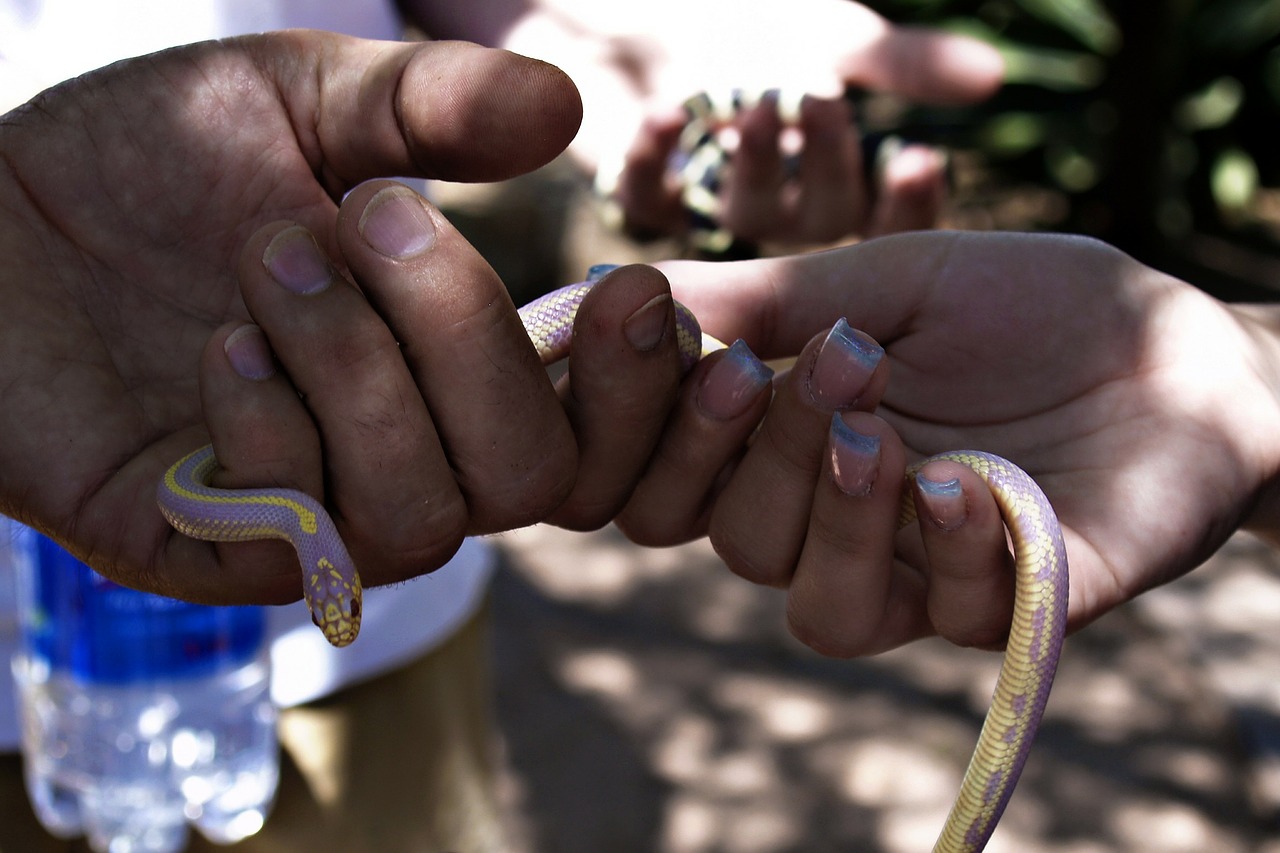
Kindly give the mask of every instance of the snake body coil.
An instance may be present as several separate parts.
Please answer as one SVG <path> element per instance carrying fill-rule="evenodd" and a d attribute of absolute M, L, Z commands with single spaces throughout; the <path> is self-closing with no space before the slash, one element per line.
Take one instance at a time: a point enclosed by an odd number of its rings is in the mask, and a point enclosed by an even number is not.
<path fill-rule="evenodd" d="M 932 457 L 953 460 L 974 469 L 990 487 L 1012 536 L 1016 566 L 1014 617 L 992 703 L 958 794 L 933 853 L 975 853 L 985 846 L 1010 797 L 1024 765 L 1048 697 L 1065 632 L 1068 576 L 1064 542 L 1056 517 L 1042 491 L 1025 472 L 1001 457 L 974 451 L 955 451 Z M 211 446 L 205 446 L 178 461 L 166 473 L 156 491 L 161 511 L 175 529 L 193 538 L 210 541 L 241 541 L 271 538 L 288 539 L 297 549 L 304 575 L 304 594 L 314 620 L 335 647 L 353 642 L 360 627 L 360 578 L 329 516 L 317 502 L 298 491 L 283 489 L 224 490 L 208 485 L 218 465 Z M 527 304 L 519 313 L 543 361 L 553 362 L 567 353 L 576 309 L 591 286 L 608 268 L 594 268 L 587 282 L 567 287 Z M 683 306 L 676 307 L 680 351 L 687 367 L 721 343 L 702 336 L 696 321 Z M 900 517 L 904 526 L 914 519 L 914 504 L 907 492 Z M 930 460 L 914 465 L 910 474 Z"/>

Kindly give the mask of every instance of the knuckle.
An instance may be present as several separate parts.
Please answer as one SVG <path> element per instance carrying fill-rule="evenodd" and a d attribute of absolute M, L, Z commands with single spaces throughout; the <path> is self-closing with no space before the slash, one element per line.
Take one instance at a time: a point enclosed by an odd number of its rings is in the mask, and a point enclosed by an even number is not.
<path fill-rule="evenodd" d="M 1004 648 L 1008 640 L 1009 630 L 1008 621 L 993 620 L 975 621 L 972 614 L 955 614 L 943 612 L 931 615 L 931 621 L 934 629 L 941 638 L 960 647 L 990 650 L 999 650 Z"/>
<path fill-rule="evenodd" d="M 568 445 L 562 453 L 549 449 L 537 460 L 511 460 L 503 467 L 484 466 L 472 469 L 458 480 L 471 508 L 474 524 L 486 531 L 514 528 L 545 520 L 570 497 L 577 478 L 576 449 Z"/>
<path fill-rule="evenodd" d="M 833 613 L 824 611 L 817 612 L 793 593 L 787 596 L 787 630 L 798 640 L 824 657 L 846 658 L 863 656 L 873 651 L 872 643 L 873 637 L 872 631 L 859 627 L 859 620 L 845 618 L 833 619 Z"/>
<path fill-rule="evenodd" d="M 445 565 L 461 545 L 466 531 L 466 512 L 461 503 L 455 503 L 450 507 L 428 513 L 426 517 L 400 524 L 388 524 L 378 539 L 379 578 L 383 583 L 404 580 L 434 571 Z"/>
<path fill-rule="evenodd" d="M 765 586 L 778 587 L 785 586 L 791 574 L 761 559 L 763 555 L 743 546 L 738 537 L 733 535 L 722 527 L 718 527 L 713 520 L 708 537 L 713 550 L 733 573 L 753 583 Z"/>
<path fill-rule="evenodd" d="M 821 655 L 833 658 L 852 658 L 865 654 L 867 649 L 865 638 L 853 632 L 836 628 L 822 620 L 816 619 L 804 609 L 795 605 L 795 597 L 791 595 L 788 599 L 786 614 L 788 630 L 797 640 Z"/>
<path fill-rule="evenodd" d="M 767 451 L 771 458 L 776 459 L 780 471 L 803 474 L 807 479 L 821 468 L 826 452 L 826 446 L 822 441 L 815 440 L 815 436 L 825 436 L 831 416 L 824 412 L 817 415 L 800 417 L 767 417 L 756 441 L 763 442 L 762 452 Z"/>
<path fill-rule="evenodd" d="M 616 527 L 632 542 L 643 547 L 668 547 L 681 544 L 697 537 L 700 532 L 682 518 L 645 512 L 628 506 L 615 520 Z"/>
<path fill-rule="evenodd" d="M 606 525 L 616 516 L 625 502 L 625 496 L 617 496 L 602 494 L 589 497 L 581 496 L 575 494 L 562 504 L 550 517 L 553 523 L 566 529 L 583 532 L 596 530 Z"/>

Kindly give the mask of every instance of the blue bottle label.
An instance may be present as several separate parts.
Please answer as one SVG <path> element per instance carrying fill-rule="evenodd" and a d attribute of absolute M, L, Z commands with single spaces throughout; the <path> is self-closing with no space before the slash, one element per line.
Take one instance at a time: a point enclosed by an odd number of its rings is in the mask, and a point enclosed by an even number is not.
<path fill-rule="evenodd" d="M 125 588 L 101 576 L 45 536 L 37 535 L 34 542 L 31 578 L 23 620 L 29 652 L 47 661 L 52 669 L 69 673 L 78 680 L 94 683 L 133 684 L 164 679 L 201 677 L 247 663 L 257 654 L 265 638 L 265 615 L 261 607 L 223 607 L 199 605 Z"/>

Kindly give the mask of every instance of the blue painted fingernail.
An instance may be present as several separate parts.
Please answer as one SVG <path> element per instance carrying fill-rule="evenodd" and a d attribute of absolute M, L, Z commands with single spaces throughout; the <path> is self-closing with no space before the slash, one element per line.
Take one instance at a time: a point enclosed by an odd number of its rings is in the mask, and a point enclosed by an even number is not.
<path fill-rule="evenodd" d="M 838 488 L 849 496 L 866 496 L 870 494 L 879 470 L 881 442 L 879 436 L 861 433 L 847 424 L 839 412 L 832 416 L 830 432 L 831 465 L 833 477 Z"/>
<path fill-rule="evenodd" d="M 405 259 L 422 253 L 434 245 L 436 234 L 435 226 L 422 198 L 408 187 L 397 184 L 378 191 L 369 201 L 358 223 L 359 232 L 374 250 L 385 256 L 397 259 Z"/>
<path fill-rule="evenodd" d="M 234 330 L 224 341 L 224 352 L 233 370 L 241 377 L 255 381 L 267 380 L 277 372 L 269 345 L 261 329 L 254 324 L 246 324 Z"/>
<path fill-rule="evenodd" d="M 711 418 L 719 420 L 729 420 L 743 413 L 764 389 L 771 384 L 775 372 L 758 359 L 745 342 L 739 339 L 733 343 L 706 373 L 698 390 L 696 399 L 698 407 Z"/>
<path fill-rule="evenodd" d="M 928 478 L 921 473 L 917 473 L 916 479 L 921 491 L 928 495 L 946 498 L 955 497 L 962 494 L 961 484 L 957 477 L 946 481 L 936 481 Z"/>
<path fill-rule="evenodd" d="M 967 509 L 960 480 L 956 477 L 943 481 L 933 480 L 918 471 L 914 477 L 930 521 L 939 528 L 948 531 L 958 529 L 967 519 Z"/>
<path fill-rule="evenodd" d="M 327 289 L 333 280 L 333 271 L 310 232 L 300 226 L 291 226 L 278 233 L 269 243 L 263 254 L 263 263 L 272 278 L 288 291 L 302 295 L 309 295 L 319 293 Z"/>
<path fill-rule="evenodd" d="M 621 266 L 617 264 L 611 264 L 603 263 L 593 265 L 588 269 L 587 274 L 586 281 L 591 282 L 596 282 L 612 271 L 617 269 Z"/>
<path fill-rule="evenodd" d="M 815 404 L 824 409 L 833 410 L 847 409 L 856 403 L 884 355 L 884 349 L 868 336 L 854 329 L 842 317 L 830 331 L 815 360 L 809 378 L 809 393 Z"/>

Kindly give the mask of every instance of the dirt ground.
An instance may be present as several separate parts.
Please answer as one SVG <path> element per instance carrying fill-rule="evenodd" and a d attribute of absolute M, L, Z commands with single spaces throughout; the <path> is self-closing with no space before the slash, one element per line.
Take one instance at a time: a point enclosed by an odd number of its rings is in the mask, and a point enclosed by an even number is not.
<path fill-rule="evenodd" d="M 704 542 L 666 550 L 639 550 L 610 528 L 586 535 L 539 527 L 499 537 L 504 562 L 493 587 L 498 709 L 503 742 L 504 786 L 517 853 L 844 851 L 916 852 L 929 849 L 945 817 L 989 702 L 999 656 L 926 641 L 870 660 L 830 661 L 805 650 L 785 632 L 780 593 L 751 586 L 728 573 Z M 1255 540 L 1240 535 L 1203 569 L 1110 614 L 1070 639 L 1040 738 L 990 852 L 1093 853 L 1131 851 L 1280 853 L 1280 628 L 1280 555 Z M 653 259 L 675 251 L 671 245 L 637 247 L 605 231 L 573 170 L 554 166 L 535 177 L 494 188 L 441 188 L 437 199 L 502 274 L 520 302 L 539 290 L 572 280 L 590 263 Z"/>

